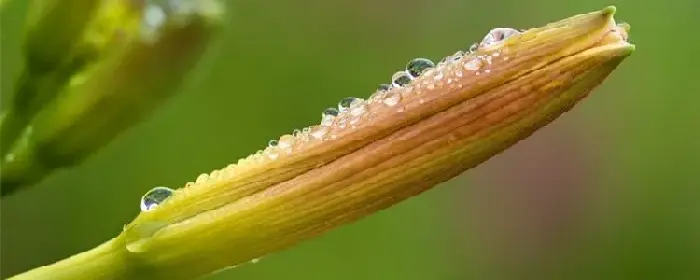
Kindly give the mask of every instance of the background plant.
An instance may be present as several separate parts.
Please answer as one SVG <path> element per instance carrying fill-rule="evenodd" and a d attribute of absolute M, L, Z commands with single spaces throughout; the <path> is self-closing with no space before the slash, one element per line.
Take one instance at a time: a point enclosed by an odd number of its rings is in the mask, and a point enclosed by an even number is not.
<path fill-rule="evenodd" d="M 571 271 L 634 277 L 689 279 L 698 273 L 689 265 L 697 262 L 697 219 L 695 167 L 698 163 L 698 117 L 693 104 L 692 70 L 688 57 L 698 42 L 680 26 L 693 26 L 692 2 L 679 2 L 672 6 L 651 2 L 647 5 L 625 5 L 621 17 L 635 23 L 635 41 L 651 51 L 637 54 L 630 71 L 614 78 L 579 110 L 556 125 L 472 175 L 468 184 L 462 178 L 452 182 L 466 187 L 444 187 L 396 208 L 259 263 L 226 272 L 240 278 L 308 278 L 447 279 L 470 276 L 481 278 L 496 274 L 521 275 L 522 270 L 539 275 L 570 275 Z M 509 19 L 513 26 L 529 26 L 554 13 L 569 14 L 611 3 L 582 3 L 563 6 L 543 1 L 530 4 L 510 2 L 473 3 L 452 1 L 414 2 L 412 6 L 389 2 L 360 5 L 354 2 L 296 4 L 281 1 L 275 5 L 244 3 L 236 5 L 225 40 L 227 50 L 221 58 L 206 60 L 214 71 L 196 76 L 170 106 L 76 170 L 63 172 L 24 195 L 3 200 L 2 273 L 6 275 L 86 249 L 121 230 L 114 221 L 129 221 L 138 209 L 138 196 L 156 184 L 176 185 L 205 170 L 224 165 L 294 127 L 315 122 L 319 111 L 343 97 L 371 91 L 379 78 L 402 66 L 406 58 L 422 54 L 442 54 L 481 37 L 484 31 Z M 5 39 L 17 25 L 4 24 L 20 14 L 21 4 L 12 3 L 3 15 L 3 92 L 11 78 L 13 41 Z M 566 151 L 546 157 L 554 142 Z M 490 249 L 490 256 L 478 255 L 477 245 Z M 405 46 L 387 50 L 376 45 Z M 490 172 L 513 176 L 484 176 Z M 414 25 L 407 26 L 405 18 L 413 18 Z M 339 4 L 347 14 L 337 15 Z M 536 232 L 543 228 L 554 235 Z M 558 165 L 570 168 L 552 169 Z M 495 181 L 497 177 L 513 178 Z"/>

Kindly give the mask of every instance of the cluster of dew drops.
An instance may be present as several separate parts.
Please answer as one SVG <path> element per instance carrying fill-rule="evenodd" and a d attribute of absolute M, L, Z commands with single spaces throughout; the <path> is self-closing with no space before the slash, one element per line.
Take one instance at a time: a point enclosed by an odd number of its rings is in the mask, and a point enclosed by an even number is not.
<path fill-rule="evenodd" d="M 363 117 L 370 103 L 376 103 L 391 107 L 397 106 L 402 100 L 401 92 L 392 89 L 409 86 L 413 80 L 430 71 L 446 67 L 460 60 L 466 55 L 470 55 L 479 49 L 499 42 L 514 35 L 521 34 L 518 30 L 510 28 L 495 28 L 490 31 L 481 42 L 472 44 L 467 52 L 459 51 L 453 55 L 445 57 L 436 65 L 433 61 L 423 58 L 416 58 L 409 61 L 404 70 L 396 72 L 392 75 L 390 83 L 380 84 L 375 92 L 368 100 L 352 97 L 342 99 L 336 107 L 325 109 L 321 115 L 321 121 L 319 125 L 307 127 L 301 130 L 297 129 L 291 134 L 284 135 L 277 140 L 269 141 L 267 148 L 240 160 L 238 164 L 253 162 L 261 162 L 261 160 L 275 160 L 283 154 L 291 154 L 295 146 L 313 140 L 334 139 L 335 135 L 329 133 L 332 126 L 343 129 L 348 126 L 354 127 Z M 160 186 L 151 190 L 141 198 L 141 211 L 149 211 L 154 209 L 173 194 L 175 190 Z M 479 59 L 474 59 L 463 63 L 461 67 L 468 71 L 478 71 L 484 63 Z M 215 177 L 221 172 L 217 170 L 209 174 L 203 174 L 198 177 L 196 183 L 202 182 Z M 436 73 L 434 77 L 436 80 L 441 79 L 442 74 Z M 228 169 L 237 165 L 229 165 Z"/>

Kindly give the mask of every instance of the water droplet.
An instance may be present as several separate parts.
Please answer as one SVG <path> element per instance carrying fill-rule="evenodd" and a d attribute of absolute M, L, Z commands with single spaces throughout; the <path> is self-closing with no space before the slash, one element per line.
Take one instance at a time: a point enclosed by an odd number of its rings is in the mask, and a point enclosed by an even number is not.
<path fill-rule="evenodd" d="M 391 89 L 391 85 L 389 84 L 381 84 L 377 87 L 377 91 L 387 91 Z"/>
<path fill-rule="evenodd" d="M 278 145 L 279 141 L 277 140 L 271 140 L 268 142 L 268 146 L 270 147 L 274 147 Z"/>
<path fill-rule="evenodd" d="M 210 179 L 213 180 L 217 179 L 220 175 L 222 173 L 218 170 L 215 170 L 211 172 L 209 176 Z"/>
<path fill-rule="evenodd" d="M 477 51 L 479 46 L 479 43 L 473 43 L 469 48 L 469 53 L 473 53 Z"/>
<path fill-rule="evenodd" d="M 327 108 L 322 114 L 324 115 L 337 116 L 339 112 L 336 108 Z"/>
<path fill-rule="evenodd" d="M 428 69 L 435 67 L 435 65 L 431 60 L 423 58 L 417 58 L 408 62 L 406 66 L 406 72 L 408 72 L 413 78 L 418 77 L 424 72 Z"/>
<path fill-rule="evenodd" d="M 254 258 L 256 259 L 252 259 L 250 262 L 251 264 L 255 264 L 259 262 L 261 259 L 262 258 Z"/>
<path fill-rule="evenodd" d="M 349 97 L 341 100 L 338 104 L 338 110 L 341 112 L 348 110 L 348 109 L 354 100 L 358 99 L 354 97 Z"/>
<path fill-rule="evenodd" d="M 308 141 L 309 136 L 309 132 L 308 128 L 301 129 L 303 130 L 296 129 L 293 135 L 294 136 L 296 140 L 303 141 Z"/>
<path fill-rule="evenodd" d="M 481 59 L 479 58 L 473 58 L 465 63 L 463 66 L 464 69 L 468 71 L 476 71 L 480 69 L 483 65 L 483 63 Z"/>
<path fill-rule="evenodd" d="M 399 93 L 393 92 L 395 93 L 389 93 L 383 101 L 382 101 L 385 105 L 390 106 L 394 106 L 398 104 L 401 100 L 401 96 Z"/>
<path fill-rule="evenodd" d="M 369 103 L 380 102 L 384 99 L 387 93 L 387 91 L 376 91 L 376 92 L 372 94 L 369 98 L 367 102 Z"/>
<path fill-rule="evenodd" d="M 512 28 L 494 28 L 488 33 L 480 43 L 479 47 L 485 47 L 502 41 L 510 37 L 521 33 L 517 30 Z"/>
<path fill-rule="evenodd" d="M 279 155 L 275 150 L 271 149 L 269 150 L 267 150 L 266 153 L 269 159 L 274 160 L 278 158 L 279 156 Z"/>
<path fill-rule="evenodd" d="M 316 126 L 312 128 L 311 128 L 309 133 L 313 138 L 318 139 L 322 139 L 326 134 L 329 130 L 329 128 L 325 126 Z"/>
<path fill-rule="evenodd" d="M 358 116 L 362 115 L 365 111 L 367 106 L 365 101 L 361 99 L 355 99 L 351 104 L 349 108 L 349 111 L 350 115 L 354 116 Z"/>
<path fill-rule="evenodd" d="M 163 186 L 159 186 L 152 189 L 147 192 L 141 199 L 140 205 L 141 211 L 149 211 L 154 209 L 174 194 L 174 190 Z"/>
<path fill-rule="evenodd" d="M 396 87 L 400 87 L 410 83 L 413 78 L 412 78 L 410 74 L 405 71 L 398 71 L 392 75 L 392 85 Z"/>
<path fill-rule="evenodd" d="M 197 178 L 195 182 L 198 184 L 208 180 L 209 179 L 209 175 L 205 173 L 201 173 L 203 174 L 200 174 Z"/>
<path fill-rule="evenodd" d="M 249 157 L 251 161 L 260 161 L 263 157 L 263 150 L 259 150 L 254 154 L 250 155 Z"/>
<path fill-rule="evenodd" d="M 336 127 L 341 128 L 345 128 L 347 123 L 347 116 L 345 115 L 342 116 L 337 118 L 337 120 L 335 124 Z"/>
<path fill-rule="evenodd" d="M 292 146 L 293 146 L 295 141 L 293 136 L 288 134 L 281 136 L 277 146 L 281 149 L 286 150 L 290 150 Z"/>
<path fill-rule="evenodd" d="M 328 126 L 332 125 L 333 122 L 335 118 L 338 114 L 339 112 L 337 109 L 333 108 L 329 108 L 325 110 L 324 110 L 322 114 L 322 118 L 321 125 Z"/>

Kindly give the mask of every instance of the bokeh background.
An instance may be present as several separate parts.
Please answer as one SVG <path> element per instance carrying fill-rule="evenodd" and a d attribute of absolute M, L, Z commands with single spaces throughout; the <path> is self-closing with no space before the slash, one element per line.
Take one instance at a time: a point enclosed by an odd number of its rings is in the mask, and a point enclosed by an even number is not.
<path fill-rule="evenodd" d="M 617 18 L 632 24 L 631 39 L 638 49 L 600 88 L 574 110 L 511 149 L 463 175 L 413 199 L 285 251 L 266 257 L 257 263 L 229 270 L 206 279 L 447 279 L 656 279 L 681 280 L 700 279 L 700 91 L 698 86 L 700 3 L 694 0 L 658 1 L 588 1 L 356 0 L 230 1 L 227 29 L 175 98 L 80 166 L 57 173 L 36 187 L 1 200 L 1 278 L 87 250 L 115 235 L 137 214 L 140 195 L 156 185 L 179 187 L 203 173 L 224 166 L 265 146 L 268 140 L 319 121 L 321 111 L 347 96 L 366 97 L 412 57 L 426 57 L 436 60 L 481 39 L 491 27 L 534 27 L 575 14 L 596 10 L 611 4 L 618 6 Z M 26 1 L 15 0 L 2 13 L 2 94 L 5 101 L 22 64 L 19 48 Z"/>

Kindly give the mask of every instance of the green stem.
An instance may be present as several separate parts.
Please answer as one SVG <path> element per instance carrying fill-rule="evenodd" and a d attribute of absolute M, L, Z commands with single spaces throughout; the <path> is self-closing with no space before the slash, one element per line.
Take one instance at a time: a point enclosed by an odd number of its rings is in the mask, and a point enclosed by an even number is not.
<path fill-rule="evenodd" d="M 51 265 L 40 267 L 12 277 L 7 280 L 39 280 L 43 279 L 60 280 L 87 279 L 136 279 L 140 278 L 136 272 L 135 266 L 131 265 L 123 248 L 118 238 L 114 238 L 91 250 L 81 253 L 60 261 Z"/>

